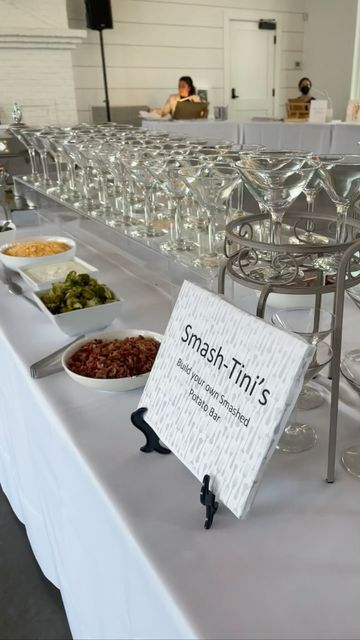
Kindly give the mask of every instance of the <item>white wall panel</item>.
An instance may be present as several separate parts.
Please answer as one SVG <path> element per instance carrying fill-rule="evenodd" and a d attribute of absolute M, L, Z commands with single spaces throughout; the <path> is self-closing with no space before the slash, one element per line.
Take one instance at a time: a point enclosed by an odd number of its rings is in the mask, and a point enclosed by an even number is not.
<path fill-rule="evenodd" d="M 106 48 L 106 59 L 107 67 L 130 68 L 141 68 L 145 69 L 156 68 L 179 70 L 181 73 L 185 68 L 208 69 L 218 69 L 223 70 L 223 53 L 222 49 L 212 49 L 210 48 L 198 49 L 174 47 L 126 45 L 113 45 Z M 85 44 L 73 51 L 73 61 L 74 67 L 100 67 L 101 63 L 100 48 L 92 45 Z"/>
<path fill-rule="evenodd" d="M 260 10 L 275 10 L 283 12 L 304 12 L 304 0 L 194 0 L 157 0 L 157 4 L 168 4 L 166 3 L 194 6 L 201 6 L 205 8 L 209 6 L 219 7 L 224 9 L 228 8 Z M 114 0 L 114 3 L 121 4 L 122 0 Z M 141 0 L 144 2 L 150 2 L 154 0 Z"/>
<path fill-rule="evenodd" d="M 154 18 L 156 24 L 192 26 L 222 28 L 223 18 L 223 10 L 218 7 L 207 7 L 204 12 L 204 7 L 193 5 L 184 8 L 181 3 L 176 4 L 152 2 L 144 2 L 141 0 L 122 0 L 122 3 L 114 2 L 113 7 L 113 20 L 120 22 L 128 22 L 154 24 Z"/>
<path fill-rule="evenodd" d="M 284 31 L 282 39 L 282 50 L 291 51 L 303 51 L 303 42 L 304 38 L 303 33 L 292 32 L 288 32 Z"/>
<path fill-rule="evenodd" d="M 296 62 L 300 62 L 301 66 L 303 63 L 303 51 L 284 51 L 284 49 L 281 53 L 281 70 L 292 70 L 296 69 L 295 64 Z M 298 68 L 298 73 L 301 74 L 301 69 Z"/>
<path fill-rule="evenodd" d="M 281 79 L 281 87 L 284 88 L 288 88 L 297 87 L 298 83 L 300 79 L 304 75 L 301 70 L 293 69 L 295 70 L 282 70 Z M 299 93 L 298 91 L 297 94 Z"/>
<path fill-rule="evenodd" d="M 165 89 L 170 92 L 174 90 L 174 74 L 172 69 L 147 69 L 146 74 L 142 68 L 132 68 L 134 69 L 123 68 L 121 69 L 112 67 L 108 69 L 108 78 L 109 86 L 121 89 L 152 89 L 155 87 L 159 89 Z M 84 68 L 74 67 L 75 86 L 78 88 L 97 88 L 102 89 L 103 85 L 102 71 L 99 67 L 98 69 L 83 67 Z M 189 68 L 187 70 L 191 75 L 196 76 L 199 87 L 204 88 L 206 83 L 209 87 L 218 88 L 222 88 L 223 71 L 219 70 L 209 70 L 201 71 Z"/>
<path fill-rule="evenodd" d="M 311 77 L 314 88 L 325 89 L 332 98 L 334 114 L 335 119 L 345 119 L 347 103 L 350 97 L 353 56 L 355 37 L 357 6 L 357 0 L 316 0 L 316 2 L 307 0 L 308 21 L 306 25 L 304 68 L 305 74 Z"/>
<path fill-rule="evenodd" d="M 104 31 L 104 42 L 107 46 L 115 44 L 150 45 L 161 43 L 162 46 L 169 46 L 184 47 L 189 45 L 193 48 L 209 47 L 222 49 L 223 45 L 223 30 L 219 28 L 208 28 L 186 27 L 186 33 L 176 25 L 139 24 L 129 23 L 115 23 L 115 29 Z M 98 45 L 99 36 L 97 31 L 89 31 L 88 42 Z"/>
<path fill-rule="evenodd" d="M 283 30 L 289 32 L 298 32 L 302 33 L 304 30 L 304 19 L 303 14 L 299 13 L 286 13 L 283 15 L 282 22 Z"/>

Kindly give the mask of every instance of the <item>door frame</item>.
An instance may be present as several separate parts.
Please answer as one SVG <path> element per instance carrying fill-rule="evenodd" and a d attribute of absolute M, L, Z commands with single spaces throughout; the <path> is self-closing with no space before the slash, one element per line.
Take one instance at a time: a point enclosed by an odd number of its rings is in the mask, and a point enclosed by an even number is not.
<path fill-rule="evenodd" d="M 280 118 L 280 84 L 281 62 L 282 28 L 282 17 L 280 13 L 255 10 L 232 9 L 230 10 L 224 10 L 224 105 L 229 104 L 230 99 L 230 25 L 231 21 L 249 21 L 253 22 L 261 19 L 270 20 L 276 20 L 277 28 L 274 34 L 277 38 L 275 47 L 274 64 L 274 87 L 275 91 L 274 106 L 274 117 Z"/>

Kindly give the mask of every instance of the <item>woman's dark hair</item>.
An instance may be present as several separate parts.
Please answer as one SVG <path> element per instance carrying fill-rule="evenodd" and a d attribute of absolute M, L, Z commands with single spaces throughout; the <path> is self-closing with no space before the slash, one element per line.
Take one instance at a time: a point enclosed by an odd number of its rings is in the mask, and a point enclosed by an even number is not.
<path fill-rule="evenodd" d="M 181 78 L 180 76 L 179 83 L 184 82 L 188 85 L 189 89 L 189 96 L 197 94 L 196 93 L 196 89 L 193 83 L 193 81 L 191 77 L 189 76 L 182 76 Z"/>
<path fill-rule="evenodd" d="M 298 85 L 299 90 L 301 85 L 304 81 L 308 81 L 310 85 L 310 87 L 312 87 L 312 83 L 310 79 L 311 78 L 305 77 L 304 77 L 300 79 Z"/>

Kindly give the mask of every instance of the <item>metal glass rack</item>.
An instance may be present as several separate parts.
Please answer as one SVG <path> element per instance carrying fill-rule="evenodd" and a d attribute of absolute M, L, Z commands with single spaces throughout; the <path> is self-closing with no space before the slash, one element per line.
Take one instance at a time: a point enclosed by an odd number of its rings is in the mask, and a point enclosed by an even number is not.
<path fill-rule="evenodd" d="M 264 317 L 267 302 L 270 294 L 283 294 L 297 296 L 315 296 L 315 309 L 321 309 L 323 294 L 334 293 L 334 330 L 332 334 L 332 343 L 333 355 L 330 374 L 331 384 L 331 396 L 327 472 L 327 482 L 334 482 L 335 470 L 340 372 L 343 317 L 345 290 L 360 284 L 360 222 L 351 217 L 343 223 L 341 234 L 343 241 L 339 244 L 335 240 L 338 221 L 335 215 L 327 214 L 315 214 L 309 219 L 308 213 L 290 212 L 284 218 L 281 228 L 281 244 L 272 244 L 268 243 L 269 233 L 269 216 L 265 214 L 248 215 L 233 221 L 226 228 L 225 253 L 227 257 L 219 271 L 218 292 L 224 294 L 226 275 L 234 282 L 256 290 L 260 292 L 256 313 L 258 317 Z M 320 322 L 316 313 L 314 323 Z"/>

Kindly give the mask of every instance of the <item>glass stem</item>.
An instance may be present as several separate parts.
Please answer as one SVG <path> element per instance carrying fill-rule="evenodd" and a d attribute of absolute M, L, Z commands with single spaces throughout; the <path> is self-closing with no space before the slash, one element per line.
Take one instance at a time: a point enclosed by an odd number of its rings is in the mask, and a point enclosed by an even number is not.
<path fill-rule="evenodd" d="M 108 179 L 106 174 L 102 172 L 99 176 L 100 188 L 101 191 L 102 209 L 107 211 L 111 209 L 109 193 Z"/>
<path fill-rule="evenodd" d="M 73 161 L 70 161 L 68 165 L 69 169 L 69 182 L 70 190 L 72 191 L 76 191 L 76 182 L 75 165 Z"/>
<path fill-rule="evenodd" d="M 61 160 L 60 156 L 55 156 L 54 158 L 56 167 L 57 177 L 57 182 L 60 189 L 61 190 L 63 179 L 63 175 L 62 171 Z"/>
<path fill-rule="evenodd" d="M 48 182 L 50 180 L 48 171 L 47 158 L 47 152 L 45 151 L 40 154 L 43 173 L 44 182 Z"/>
<path fill-rule="evenodd" d="M 291 434 L 292 429 L 291 428 L 292 426 L 297 424 L 298 420 L 297 421 L 298 407 L 297 402 L 290 416 L 289 422 L 285 428 L 285 431 L 289 431 Z M 300 397 L 302 393 L 303 395 L 303 390 L 302 392 L 301 390 Z"/>
<path fill-rule="evenodd" d="M 216 255 L 216 237 L 215 239 L 216 233 L 216 215 L 217 211 L 216 207 L 210 207 L 209 210 L 208 234 L 209 250 L 209 255 Z"/>
<path fill-rule="evenodd" d="M 244 195 L 244 185 L 243 180 L 240 180 L 238 187 L 239 197 L 239 208 L 243 213 Z"/>
<path fill-rule="evenodd" d="M 30 162 L 31 170 L 31 174 L 33 178 L 37 177 L 38 175 L 36 163 L 36 154 L 35 149 L 30 147 L 28 150 Z"/>
<path fill-rule="evenodd" d="M 180 198 L 176 198 L 174 202 L 175 206 L 175 216 L 174 220 L 175 234 L 175 241 L 179 243 L 182 241 L 182 201 Z"/>
<path fill-rule="evenodd" d="M 147 230 L 151 230 L 152 228 L 152 192 L 151 188 L 145 188 L 144 191 L 144 212 L 145 226 Z"/>
<path fill-rule="evenodd" d="M 85 198 L 84 197 L 85 203 L 90 204 L 90 177 L 92 169 L 92 167 L 88 166 L 87 166 L 83 168 L 83 178 L 82 185 Z"/>
<path fill-rule="evenodd" d="M 231 199 L 228 199 L 225 206 L 225 226 L 227 226 L 231 221 Z"/>
<path fill-rule="evenodd" d="M 129 219 L 132 220 L 134 219 L 135 215 L 134 209 L 134 205 L 135 191 L 132 177 L 129 177 L 128 181 L 127 196 L 127 204 Z"/>
<path fill-rule="evenodd" d="M 340 244 L 344 242 L 345 238 L 345 232 L 347 216 L 349 205 L 347 204 L 338 204 L 336 207 L 337 216 L 336 227 L 336 244 Z"/>
<path fill-rule="evenodd" d="M 273 244 L 281 244 L 281 225 L 283 216 L 275 212 L 271 211 L 270 226 L 270 242 Z"/>
<path fill-rule="evenodd" d="M 311 217 L 312 217 L 314 213 L 314 209 L 315 199 L 312 195 L 306 195 L 307 207 L 307 212 L 309 216 L 309 217 L 306 221 L 306 232 L 307 234 L 311 234 L 312 230 L 312 222 L 310 218 Z"/>
<path fill-rule="evenodd" d="M 315 200 L 313 196 L 306 195 L 307 205 L 307 210 L 308 214 L 313 214 L 314 212 L 314 208 Z"/>

